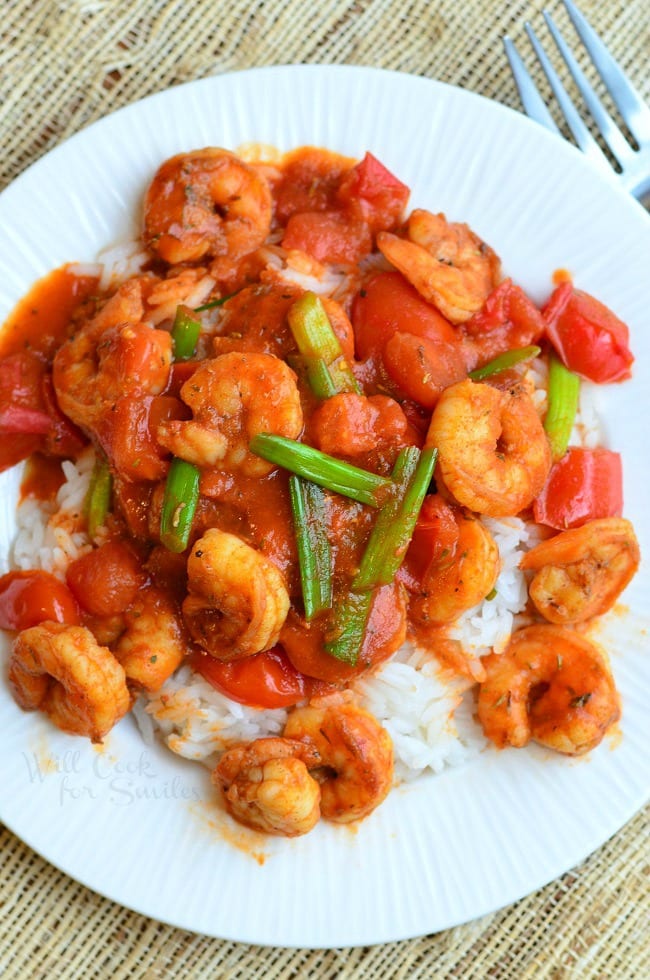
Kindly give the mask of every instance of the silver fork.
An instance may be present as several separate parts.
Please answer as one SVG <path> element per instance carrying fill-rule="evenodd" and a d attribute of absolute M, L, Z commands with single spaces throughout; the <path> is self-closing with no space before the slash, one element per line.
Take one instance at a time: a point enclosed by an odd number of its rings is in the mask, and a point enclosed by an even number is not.
<path fill-rule="evenodd" d="M 528 36 L 570 130 L 579 148 L 598 166 L 609 173 L 625 190 L 644 203 L 650 196 L 650 108 L 642 99 L 602 41 L 571 0 L 562 1 L 583 44 L 607 88 L 638 148 L 630 144 L 605 108 L 581 69 L 573 53 L 548 12 L 543 11 L 547 26 L 598 130 L 620 168 L 620 172 L 616 171 L 583 120 L 529 23 L 524 24 Z M 505 36 L 503 42 L 526 114 L 558 135 L 562 135 L 511 39 Z"/>

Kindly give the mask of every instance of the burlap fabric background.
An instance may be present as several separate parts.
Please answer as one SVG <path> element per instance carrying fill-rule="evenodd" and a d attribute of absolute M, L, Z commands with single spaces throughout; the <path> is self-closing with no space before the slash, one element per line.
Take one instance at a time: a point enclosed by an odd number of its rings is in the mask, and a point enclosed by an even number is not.
<path fill-rule="evenodd" d="M 364 64 L 420 74 L 462 86 L 518 108 L 520 104 L 498 39 L 507 32 L 527 51 L 523 23 L 528 18 L 543 31 L 541 1 L 497 0 L 325 0 L 309 3 L 290 0 L 2 0 L 0 27 L 0 120 L 3 148 L 0 164 L 0 189 L 40 156 L 90 122 L 145 95 L 206 75 L 265 64 L 307 62 Z M 335 951 L 267 950 L 202 937 L 155 923 L 95 895 L 47 864 L 7 831 L 2 832 L 2 919 L 0 925 L 0 974 L 8 978 L 175 977 L 264 978 L 282 980 L 308 976 L 321 978 L 492 977 L 498 980 L 650 977 L 648 812 L 637 817 L 580 867 L 507 909 L 438 935 L 368 948 Z M 646 97 L 650 98 L 650 5 L 647 0 L 582 0 L 582 8 Z M 549 3 L 562 25 L 568 23 L 558 1 Z"/>

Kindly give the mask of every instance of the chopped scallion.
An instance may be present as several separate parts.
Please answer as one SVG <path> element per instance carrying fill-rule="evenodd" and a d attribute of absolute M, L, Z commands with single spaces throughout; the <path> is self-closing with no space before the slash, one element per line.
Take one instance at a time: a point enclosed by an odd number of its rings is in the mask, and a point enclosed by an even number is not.
<path fill-rule="evenodd" d="M 332 393 L 345 392 L 361 393 L 361 389 L 350 367 L 345 360 L 339 340 L 332 327 L 324 307 L 318 296 L 312 292 L 306 292 L 293 304 L 288 313 L 288 321 L 300 353 L 304 357 L 310 385 L 318 398 L 330 398 Z"/>
<path fill-rule="evenodd" d="M 513 367 L 520 363 L 531 360 L 539 355 L 541 349 L 535 345 L 531 345 L 526 347 L 510 350 L 503 353 L 481 367 L 469 373 L 468 376 L 471 380 L 478 381 Z"/>
<path fill-rule="evenodd" d="M 327 534 L 324 492 L 318 485 L 292 474 L 289 479 L 290 494 L 300 570 L 305 617 L 310 622 L 314 617 L 332 606 L 332 560 L 330 544 Z"/>
<path fill-rule="evenodd" d="M 162 544 L 170 551 L 180 553 L 187 547 L 199 494 L 199 470 L 192 464 L 175 457 L 171 463 L 166 482 L 161 515 L 160 536 Z"/>
<path fill-rule="evenodd" d="M 544 422 L 544 427 L 550 443 L 553 461 L 557 462 L 566 452 L 577 412 L 580 389 L 580 378 L 568 369 L 556 355 L 552 354 L 549 360 L 548 389 L 548 408 Z"/>
<path fill-rule="evenodd" d="M 340 601 L 337 607 L 333 625 L 324 643 L 324 648 L 326 652 L 337 659 L 354 666 L 357 662 L 362 646 L 373 597 L 372 591 L 359 593 L 351 592 Z"/>
<path fill-rule="evenodd" d="M 94 538 L 99 528 L 105 525 L 110 508 L 112 485 L 112 477 L 107 460 L 103 456 L 98 456 L 94 465 L 86 498 L 85 507 L 88 534 L 90 538 Z"/>
<path fill-rule="evenodd" d="M 413 446 L 400 451 L 393 473 L 393 478 L 396 488 L 395 493 L 381 508 L 352 585 L 355 591 L 366 590 L 391 583 L 401 565 L 412 537 L 419 512 L 433 474 L 437 457 L 437 450 L 430 448 L 420 451 Z"/>
<path fill-rule="evenodd" d="M 193 357 L 201 330 L 201 323 L 193 314 L 192 310 L 183 305 L 178 305 L 171 334 L 175 360 L 187 360 Z"/>
<path fill-rule="evenodd" d="M 261 457 L 325 488 L 374 507 L 379 507 L 391 487 L 391 480 L 342 461 L 300 442 L 271 434 L 259 434 L 252 439 L 249 445 L 250 451 Z"/>

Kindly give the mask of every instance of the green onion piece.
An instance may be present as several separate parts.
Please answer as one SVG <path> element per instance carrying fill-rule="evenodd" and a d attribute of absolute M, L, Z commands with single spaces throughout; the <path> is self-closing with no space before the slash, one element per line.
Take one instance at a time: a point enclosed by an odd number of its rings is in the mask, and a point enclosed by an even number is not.
<path fill-rule="evenodd" d="M 550 443 L 553 461 L 558 461 L 566 452 L 577 411 L 580 388 L 580 378 L 566 367 L 556 355 L 552 354 L 549 361 L 548 390 L 548 408 L 544 423 L 544 427 Z"/>
<path fill-rule="evenodd" d="M 326 528 L 325 501 L 323 490 L 315 484 L 292 474 L 289 480 L 289 487 L 299 561 L 305 617 L 310 622 L 314 617 L 332 606 L 332 569 L 331 550 Z"/>
<path fill-rule="evenodd" d="M 338 392 L 326 363 L 322 358 L 308 357 L 298 354 L 288 354 L 287 361 L 292 368 L 311 389 L 318 399 L 325 400 Z"/>
<path fill-rule="evenodd" d="M 362 646 L 373 597 L 372 591 L 360 593 L 351 592 L 343 598 L 337 608 L 333 626 L 324 644 L 324 648 L 326 652 L 337 659 L 354 666 L 357 662 Z"/>
<path fill-rule="evenodd" d="M 374 507 L 379 507 L 391 485 L 391 480 L 337 459 L 314 448 L 294 440 L 270 434 L 259 434 L 252 439 L 249 445 L 250 451 L 261 457 L 325 488 Z"/>
<path fill-rule="evenodd" d="M 168 550 L 178 553 L 184 551 L 187 546 L 199 495 L 199 470 L 192 464 L 175 457 L 171 463 L 166 482 L 161 515 L 160 534 L 161 542 Z"/>
<path fill-rule="evenodd" d="M 393 473 L 396 489 L 396 494 L 382 506 L 361 561 L 359 569 L 351 586 L 356 591 L 366 590 L 391 583 L 401 565 L 412 537 L 418 515 L 433 474 L 437 457 L 437 449 L 425 449 L 421 452 L 414 447 L 409 447 L 400 451 Z"/>
<path fill-rule="evenodd" d="M 479 368 L 469 373 L 468 377 L 475 381 L 479 381 L 487 377 L 505 370 L 525 361 L 531 360 L 539 355 L 541 349 L 534 345 L 526 347 L 510 350 L 498 356 L 491 361 Z"/>
<path fill-rule="evenodd" d="M 173 344 L 174 356 L 176 360 L 187 360 L 193 358 L 201 329 L 201 323 L 193 316 L 193 312 L 187 307 L 183 305 L 178 305 L 171 334 Z"/>
<path fill-rule="evenodd" d="M 112 485 L 112 477 L 107 460 L 103 457 L 98 456 L 94 465 L 85 502 L 85 510 L 87 521 L 87 528 L 89 537 L 94 538 L 99 528 L 105 525 L 110 508 Z"/>
<path fill-rule="evenodd" d="M 195 308 L 194 311 L 198 313 L 210 310 L 214 308 L 217 308 L 223 305 L 230 299 L 237 295 L 240 290 L 236 290 L 235 292 L 204 304 Z"/>
<path fill-rule="evenodd" d="M 328 388 L 333 387 L 335 392 L 348 392 L 361 393 L 361 389 L 351 369 L 345 360 L 339 340 L 334 331 L 321 301 L 314 292 L 306 292 L 293 304 L 288 313 L 288 321 L 300 353 L 305 357 L 310 384 L 317 397 L 324 398 L 329 397 Z M 329 375 L 330 383 L 323 382 L 323 373 Z"/>

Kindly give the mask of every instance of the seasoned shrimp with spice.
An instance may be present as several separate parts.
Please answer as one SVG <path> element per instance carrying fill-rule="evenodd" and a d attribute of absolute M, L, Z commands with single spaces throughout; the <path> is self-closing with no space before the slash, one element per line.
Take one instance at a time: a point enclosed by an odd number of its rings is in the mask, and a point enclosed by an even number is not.
<path fill-rule="evenodd" d="M 415 209 L 406 223 L 406 237 L 399 237 L 389 232 L 379 232 L 376 243 L 386 259 L 400 271 L 426 300 L 433 304 L 453 324 L 463 323 L 480 310 L 499 279 L 500 262 L 494 251 L 465 224 L 449 223 L 443 214 L 433 214 L 423 209 Z"/>
<path fill-rule="evenodd" d="M 494 587 L 500 570 L 499 550 L 493 537 L 481 522 L 470 515 L 458 513 L 454 517 L 459 532 L 452 550 L 429 564 L 423 575 L 418 592 L 410 597 L 409 611 L 412 621 L 421 626 L 436 625 L 454 622 L 463 612 L 479 604 L 488 596 Z"/>
<path fill-rule="evenodd" d="M 131 699 L 123 669 L 108 648 L 99 645 L 90 631 L 84 627 L 46 621 L 22 631 L 14 642 L 9 664 L 9 682 L 17 703 L 26 710 L 42 710 L 56 726 L 69 733 L 88 737 L 94 742 L 100 742 L 112 728 L 131 708 Z"/>
<path fill-rule="evenodd" d="M 268 649 L 276 643 L 290 607 L 290 600 L 282 574 L 270 560 L 235 535 L 211 527 L 192 547 L 187 563 L 188 579 L 188 593 L 183 603 L 183 616 L 192 638 L 204 649 L 219 660 L 228 661 L 248 656 Z"/>
<path fill-rule="evenodd" d="M 529 587 L 529 594 L 539 613 L 549 622 L 559 624 L 578 623 L 606 613 L 632 579 L 639 565 L 640 555 L 638 543 L 631 523 L 623 518 L 604 518 L 590 521 L 580 527 L 564 531 L 538 544 L 524 555 L 520 562 L 521 569 L 535 572 Z"/>
<path fill-rule="evenodd" d="M 203 362 L 181 388 L 181 397 L 192 411 L 193 419 L 186 421 L 169 420 L 158 427 L 158 441 L 175 455 L 197 466 L 235 472 L 248 476 L 263 476 L 273 471 L 273 465 L 250 452 L 249 443 L 256 434 L 268 433 L 297 439 L 303 428 L 303 415 L 295 374 L 285 362 L 271 354 L 231 352 Z"/>
<path fill-rule="evenodd" d="M 233 747 L 224 753 L 212 775 L 213 782 L 222 789 L 227 810 L 239 822 L 258 831 L 290 837 L 302 835 L 309 832 L 319 820 L 321 792 L 319 784 L 309 773 L 320 765 L 320 758 L 315 747 L 305 742 L 288 738 L 268 737 Z"/>
<path fill-rule="evenodd" d="M 336 696 L 294 709 L 289 716 L 284 731 L 284 736 L 315 747 L 320 760 L 318 768 L 314 773 L 321 785 L 321 813 L 324 818 L 339 823 L 346 823 L 367 816 L 384 800 L 392 785 L 393 769 L 393 746 L 389 734 L 370 713 L 354 704 Z"/>
<path fill-rule="evenodd" d="M 478 716 L 486 736 L 498 746 L 522 747 L 532 740 L 566 755 L 580 755 L 596 747 L 620 715 L 619 697 L 606 659 L 597 647 L 579 634 L 563 627 L 552 625 L 533 625 L 514 634 L 508 648 L 500 655 L 491 654 L 483 659 L 487 677 L 479 687 Z"/>
<path fill-rule="evenodd" d="M 513 516 L 528 507 L 543 488 L 551 468 L 551 453 L 548 440 L 532 399 L 519 385 L 505 390 L 467 379 L 446 389 L 441 396 L 434 410 L 425 443 L 439 450 L 438 472 L 445 487 L 457 502 L 475 512 L 493 517 Z"/>
<path fill-rule="evenodd" d="M 152 691 L 158 690 L 177 669 L 190 651 L 189 639 L 185 634 L 178 607 L 168 593 L 153 586 L 148 586 L 139 592 L 124 614 L 126 628 L 119 638 L 114 648 L 114 654 L 124 669 L 128 681 L 139 687 Z"/>
<path fill-rule="evenodd" d="M 106 302 L 99 312 L 60 347 L 54 359 L 52 373 L 54 387 L 60 408 L 74 423 L 87 430 L 94 430 L 118 398 L 127 396 L 135 397 L 160 394 L 166 388 L 170 375 L 172 356 L 172 341 L 168 331 L 155 329 L 143 322 L 145 311 L 143 292 L 144 280 L 136 279 L 125 282 Z"/>
<path fill-rule="evenodd" d="M 261 245 L 270 233 L 272 212 L 272 198 L 266 178 L 254 168 L 225 149 L 209 147 L 188 153 L 179 154 L 165 161 L 157 171 L 147 191 L 144 207 L 144 241 L 160 258 L 172 265 L 214 258 L 218 263 L 235 262 Z"/>

